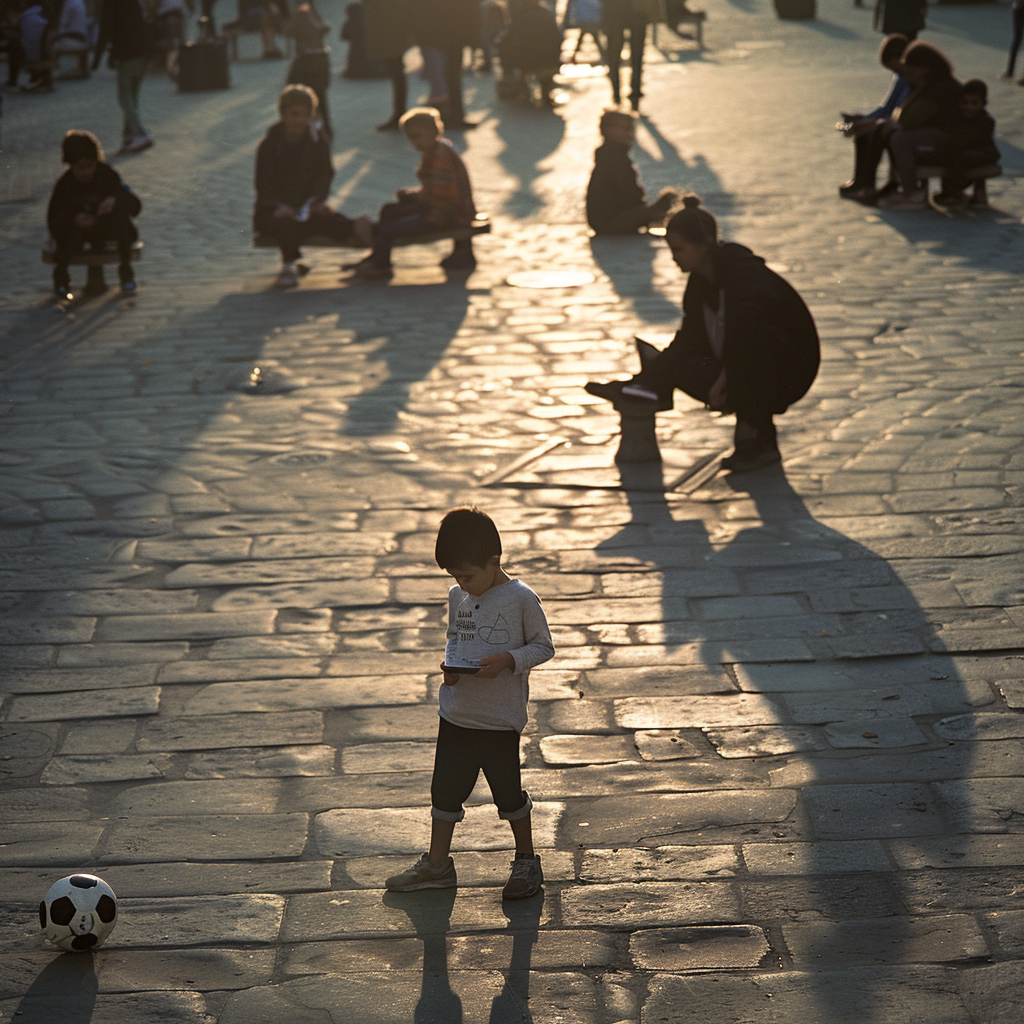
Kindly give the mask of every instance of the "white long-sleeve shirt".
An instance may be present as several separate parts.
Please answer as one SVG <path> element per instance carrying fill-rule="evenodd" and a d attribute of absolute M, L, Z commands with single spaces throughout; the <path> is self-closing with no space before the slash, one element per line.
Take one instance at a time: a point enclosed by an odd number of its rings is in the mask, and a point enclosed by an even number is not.
<path fill-rule="evenodd" d="M 441 686 L 438 713 L 452 724 L 473 729 L 522 731 L 528 719 L 529 673 L 531 669 L 553 657 L 554 650 L 547 622 L 539 598 L 526 584 L 512 578 L 476 597 L 456 585 L 449 590 L 449 619 L 445 657 L 446 664 L 468 666 L 477 665 L 480 658 L 494 654 L 511 653 L 515 668 L 503 671 L 493 679 L 482 679 L 470 674 L 461 675 L 457 684 Z"/>

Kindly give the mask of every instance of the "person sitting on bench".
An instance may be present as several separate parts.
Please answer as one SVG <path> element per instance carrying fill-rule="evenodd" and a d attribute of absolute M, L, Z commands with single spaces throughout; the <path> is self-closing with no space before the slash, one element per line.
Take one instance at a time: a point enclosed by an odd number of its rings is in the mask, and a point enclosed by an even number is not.
<path fill-rule="evenodd" d="M 137 290 L 131 261 L 131 247 L 139 236 L 131 218 L 139 215 L 142 205 L 137 196 L 125 185 L 117 172 L 104 162 L 103 150 L 96 136 L 85 130 L 68 130 L 62 141 L 62 160 L 69 168 L 56 182 L 50 198 L 47 213 L 47 227 L 56 244 L 53 278 L 55 294 L 59 301 L 70 301 L 73 297 L 70 288 L 69 263 L 87 247 L 103 246 L 108 240 L 116 241 L 119 257 L 118 269 L 122 293 L 131 294 Z M 106 289 L 102 264 L 88 267 L 85 295 L 98 295 Z"/>
<path fill-rule="evenodd" d="M 435 233 L 439 230 L 471 226 L 476 214 L 468 171 L 449 140 L 443 136 L 444 126 L 437 108 L 423 107 L 410 110 L 399 121 L 412 147 L 422 155 L 416 171 L 421 187 L 397 190 L 397 202 L 383 205 L 374 233 L 372 254 L 353 268 L 358 276 L 368 278 L 388 278 L 392 277 L 391 250 L 397 239 Z M 440 262 L 445 269 L 472 269 L 475 265 L 471 239 L 456 240 L 452 254 Z"/>
<path fill-rule="evenodd" d="M 274 286 L 290 289 L 298 284 L 301 243 L 312 236 L 327 236 L 343 244 L 350 244 L 355 237 L 368 246 L 370 240 L 369 223 L 365 219 L 354 221 L 327 205 L 326 201 L 333 174 L 329 141 L 312 125 L 317 109 L 317 96 L 307 85 L 293 84 L 283 88 L 278 101 L 280 120 L 271 126 L 257 148 L 255 177 L 256 197 L 253 219 L 255 232 L 272 237 L 281 249 L 282 267 Z"/>
<path fill-rule="evenodd" d="M 667 224 L 666 238 L 676 265 L 689 276 L 683 300 L 683 322 L 672 343 L 660 353 L 651 352 L 642 365 L 640 374 L 628 381 L 586 384 L 587 392 L 635 408 L 649 407 L 651 414 L 672 407 L 674 388 L 679 388 L 713 410 L 736 415 L 734 452 L 722 460 L 722 467 L 732 471 L 752 470 L 780 461 L 773 418 L 805 394 L 816 376 L 820 360 L 819 340 L 813 318 L 799 294 L 746 246 L 718 241 L 717 221 L 694 194 L 683 196 L 683 207 Z"/>
<path fill-rule="evenodd" d="M 1000 153 L 994 142 L 995 121 L 986 108 L 988 93 L 986 82 L 973 77 L 964 83 L 960 99 L 961 120 L 954 130 L 947 148 L 938 150 L 937 155 L 946 168 L 942 192 L 934 198 L 941 204 L 953 204 L 962 202 L 964 189 L 971 184 L 966 173 L 967 169 L 1000 162 Z M 988 207 L 986 183 L 984 177 L 973 182 L 970 206 Z"/>

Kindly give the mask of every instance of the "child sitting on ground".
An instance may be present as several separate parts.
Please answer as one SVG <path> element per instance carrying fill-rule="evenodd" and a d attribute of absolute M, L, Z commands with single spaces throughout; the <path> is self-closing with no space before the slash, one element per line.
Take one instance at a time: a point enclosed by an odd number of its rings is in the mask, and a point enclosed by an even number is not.
<path fill-rule="evenodd" d="M 641 228 L 661 223 L 677 200 L 677 193 L 666 188 L 654 203 L 646 204 L 646 194 L 640 183 L 638 171 L 628 154 L 635 140 L 636 113 L 608 109 L 602 115 L 599 126 L 605 142 L 595 151 L 595 163 L 587 189 L 586 206 L 588 224 L 597 235 L 636 234 Z"/>
<path fill-rule="evenodd" d="M 298 284 L 301 242 L 315 235 L 327 236 L 341 244 L 370 244 L 370 226 L 366 217 L 354 221 L 333 209 L 325 202 L 333 175 L 329 142 L 313 125 L 317 109 L 317 96 L 307 85 L 294 84 L 284 87 L 277 102 L 281 120 L 271 126 L 257 148 L 255 177 L 256 197 L 253 219 L 255 232 L 271 237 L 279 245 L 283 265 L 274 286 L 290 289 Z"/>
<path fill-rule="evenodd" d="M 532 800 L 521 784 L 519 738 L 528 718 L 529 670 L 550 659 L 555 651 L 539 598 L 527 585 L 508 576 L 501 566 L 501 540 L 493 521 L 479 509 L 462 507 L 449 511 L 441 522 L 435 545 L 436 563 L 456 580 L 449 592 L 447 642 L 439 700 L 440 717 L 431 788 L 431 846 L 410 869 L 385 880 L 390 891 L 456 887 L 457 876 L 450 850 L 455 825 L 465 817 L 463 803 L 471 795 L 482 768 L 501 818 L 509 822 L 516 842 L 511 874 L 502 892 L 503 900 L 532 897 L 543 883 L 540 859 L 534 852 L 531 819 Z"/>
<path fill-rule="evenodd" d="M 961 119 L 945 152 L 939 151 L 947 170 L 942 192 L 935 199 L 941 204 L 954 204 L 963 200 L 963 191 L 970 183 L 966 176 L 966 168 L 999 162 L 1000 154 L 994 142 L 995 121 L 986 108 L 988 91 L 985 81 L 975 78 L 964 82 L 959 104 Z M 970 205 L 984 207 L 988 205 L 986 182 L 984 178 L 974 180 Z"/>
<path fill-rule="evenodd" d="M 368 278 L 388 278 L 392 277 L 391 250 L 397 240 L 442 230 L 471 225 L 476 214 L 468 173 L 463 162 L 449 140 L 443 136 L 444 125 L 436 108 L 423 107 L 410 110 L 401 118 L 399 123 L 411 145 L 422 155 L 416 173 L 422 184 L 419 188 L 397 190 L 397 202 L 384 205 L 374 232 L 372 254 L 353 268 L 358 276 Z M 472 269 L 475 265 L 471 239 L 456 241 L 452 254 L 440 262 L 445 269 Z"/>
<path fill-rule="evenodd" d="M 102 148 L 96 136 L 85 130 L 69 130 L 62 139 L 62 160 L 69 168 L 56 182 L 50 198 L 47 213 L 48 229 L 56 244 L 53 280 L 55 294 L 59 301 L 70 301 L 73 297 L 70 289 L 69 262 L 86 248 L 102 247 L 106 241 L 116 241 L 119 259 L 118 269 L 122 293 L 133 294 L 136 288 L 131 260 L 131 247 L 139 235 L 131 219 L 141 212 L 142 204 L 113 168 L 105 163 Z M 106 290 L 103 265 L 88 267 L 85 295 L 97 295 Z"/>

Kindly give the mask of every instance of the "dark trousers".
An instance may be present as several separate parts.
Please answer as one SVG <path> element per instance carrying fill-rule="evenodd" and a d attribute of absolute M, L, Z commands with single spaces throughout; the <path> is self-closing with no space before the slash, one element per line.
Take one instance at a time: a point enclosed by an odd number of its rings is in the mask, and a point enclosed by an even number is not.
<path fill-rule="evenodd" d="M 618 104 L 621 99 L 620 77 L 621 57 L 625 31 L 629 32 L 631 73 L 630 92 L 631 103 L 636 106 L 642 94 L 642 76 L 644 48 L 647 26 L 647 22 L 641 18 L 634 18 L 627 23 L 611 25 L 606 29 L 607 49 L 607 60 L 614 102 Z"/>
<path fill-rule="evenodd" d="M 708 402 L 711 388 L 721 374 L 723 365 L 709 348 L 677 335 L 676 339 L 644 368 L 641 375 L 644 383 L 654 387 L 659 394 L 669 395 L 675 387 L 704 404 Z M 777 440 L 769 398 L 762 404 L 755 399 L 741 403 L 730 403 L 727 380 L 726 412 L 734 412 L 736 416 L 734 439 L 737 449 L 744 450 L 774 447 Z"/>
<path fill-rule="evenodd" d="M 495 803 L 502 816 L 514 814 L 528 801 L 522 788 L 519 758 L 519 734 L 511 730 L 483 730 L 462 728 L 440 717 L 431 788 L 432 807 L 448 815 L 461 815 L 463 804 L 475 787 L 480 771 L 485 775 Z"/>
<path fill-rule="evenodd" d="M 404 55 L 400 54 L 387 60 L 386 64 L 392 88 L 393 117 L 396 121 L 405 113 L 407 104 L 407 80 L 404 65 Z"/>
<path fill-rule="evenodd" d="M 447 124 L 456 129 L 465 119 L 462 91 L 463 48 L 444 50 L 444 69 L 448 100 L 447 108 L 444 119 Z"/>
<path fill-rule="evenodd" d="M 297 84 L 306 85 L 314 91 L 318 100 L 318 115 L 328 136 L 333 137 L 327 98 L 327 92 L 330 81 L 330 70 L 329 55 L 325 52 L 319 53 L 306 53 L 297 55 L 292 62 L 288 72 L 286 84 Z"/>
<path fill-rule="evenodd" d="M 855 136 L 853 140 L 855 149 L 855 162 L 853 179 L 857 184 L 874 188 L 876 184 L 877 168 L 886 149 L 887 134 L 877 128 L 867 134 Z"/>
<path fill-rule="evenodd" d="M 1008 75 L 1013 76 L 1017 54 L 1024 36 L 1024 8 L 1017 7 L 1012 10 L 1013 22 L 1013 30 L 1006 71 Z"/>
<path fill-rule="evenodd" d="M 400 238 L 425 234 L 436 230 L 437 226 L 429 220 L 426 208 L 414 202 L 399 202 L 384 205 L 381 209 L 379 221 L 374 233 L 374 241 L 370 259 L 375 266 L 386 268 L 391 267 L 391 251 L 396 241 Z"/>
<path fill-rule="evenodd" d="M 119 258 L 119 275 L 122 283 L 133 280 L 134 276 L 131 264 L 131 245 L 138 237 L 137 231 L 129 216 L 115 212 L 98 218 L 94 227 L 84 229 L 72 224 L 55 235 L 56 249 L 53 275 L 54 285 L 66 287 L 69 283 L 69 263 L 84 251 L 95 248 L 102 248 L 106 242 L 112 240 L 116 242 Z M 102 267 L 89 267 L 89 277 L 102 277 Z"/>
<path fill-rule="evenodd" d="M 317 212 L 311 213 L 308 219 L 302 222 L 286 217 L 275 217 L 271 211 L 258 211 L 254 218 L 254 227 L 257 232 L 274 238 L 280 249 L 283 263 L 289 263 L 298 260 L 301 255 L 301 244 L 310 237 L 317 235 L 325 235 L 339 242 L 346 242 L 351 239 L 353 223 L 351 219 L 338 212 L 325 213 Z"/>

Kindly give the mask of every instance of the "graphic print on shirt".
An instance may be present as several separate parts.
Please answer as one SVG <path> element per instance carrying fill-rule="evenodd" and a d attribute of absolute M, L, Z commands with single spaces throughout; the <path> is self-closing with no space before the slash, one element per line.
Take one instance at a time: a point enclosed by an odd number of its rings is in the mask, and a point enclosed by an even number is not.
<path fill-rule="evenodd" d="M 507 623 L 503 616 L 499 614 L 494 624 L 490 626 L 484 626 L 480 627 L 478 634 L 481 640 L 487 644 L 500 646 L 509 644 L 511 639 Z"/>
<path fill-rule="evenodd" d="M 472 609 L 461 607 L 457 610 L 456 621 L 456 629 L 459 642 L 471 642 L 478 637 L 484 643 L 494 646 L 509 645 L 511 638 L 507 622 L 500 613 L 493 624 L 478 627 Z"/>

